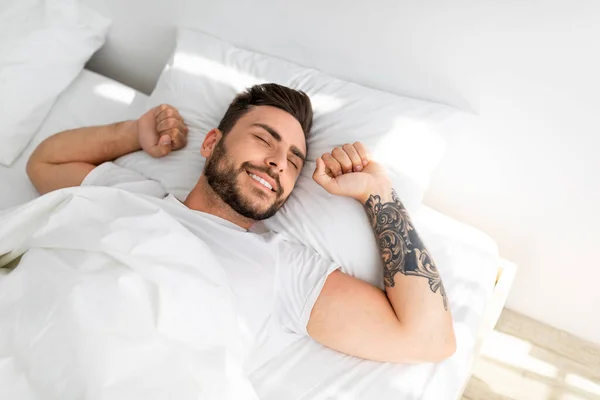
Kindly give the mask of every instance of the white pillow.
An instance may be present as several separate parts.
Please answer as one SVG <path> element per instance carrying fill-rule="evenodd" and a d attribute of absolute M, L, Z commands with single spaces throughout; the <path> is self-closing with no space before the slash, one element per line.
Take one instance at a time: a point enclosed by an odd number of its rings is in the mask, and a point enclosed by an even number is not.
<path fill-rule="evenodd" d="M 397 192 L 409 210 L 415 210 L 420 203 L 432 172 L 443 154 L 445 122 L 452 120 L 454 130 L 456 118 L 464 113 L 442 105 L 400 97 L 333 78 L 320 72 L 278 59 L 239 48 L 203 33 L 180 28 L 175 51 L 162 73 L 149 101 L 149 107 L 164 103 L 177 107 L 190 129 L 187 147 L 158 161 L 141 152 L 128 155 L 117 160 L 117 164 L 137 171 L 163 183 L 170 192 L 182 200 L 196 183 L 204 165 L 204 159 L 200 154 L 200 146 L 206 133 L 218 125 L 229 104 L 237 93 L 257 83 L 274 82 L 305 91 L 311 97 L 314 111 L 314 124 L 308 143 L 308 160 L 291 197 L 277 215 L 264 223 L 267 228 L 284 233 L 291 239 L 309 246 L 343 266 L 345 271 L 374 284 L 381 284 L 381 263 L 371 229 L 361 205 L 353 200 L 329 195 L 311 179 L 317 156 L 347 142 L 361 141 L 367 145 L 378 159 L 388 166 Z"/>
<path fill-rule="evenodd" d="M 104 42 L 110 21 L 85 6 L 69 0 L 14 0 L 3 3 L 0 9 L 0 124 L 2 128 L 0 132 L 0 163 L 7 166 L 13 163 L 26 146 L 41 124 L 60 93 L 75 79 L 91 56 Z"/>

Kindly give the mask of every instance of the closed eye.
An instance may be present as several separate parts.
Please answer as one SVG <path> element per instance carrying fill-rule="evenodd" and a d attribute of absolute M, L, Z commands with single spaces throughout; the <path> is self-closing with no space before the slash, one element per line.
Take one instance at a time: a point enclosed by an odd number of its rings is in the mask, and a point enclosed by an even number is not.
<path fill-rule="evenodd" d="M 263 142 L 264 143 L 268 145 L 270 144 L 267 141 L 261 137 L 257 135 L 254 135 L 255 137 L 256 138 Z"/>
<path fill-rule="evenodd" d="M 298 168 L 297 164 L 292 161 L 293 160 L 288 159 L 289 162 L 293 165 L 295 169 L 299 169 Z"/>

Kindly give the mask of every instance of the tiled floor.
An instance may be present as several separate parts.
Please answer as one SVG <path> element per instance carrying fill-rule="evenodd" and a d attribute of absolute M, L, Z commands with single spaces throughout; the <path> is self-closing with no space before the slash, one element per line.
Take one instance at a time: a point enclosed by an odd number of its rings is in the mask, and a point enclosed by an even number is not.
<path fill-rule="evenodd" d="M 492 335 L 486 339 L 481 353 L 475 365 L 473 375 L 464 393 L 463 400 L 577 400 L 600 399 L 600 347 L 512 311 L 505 309 Z"/>

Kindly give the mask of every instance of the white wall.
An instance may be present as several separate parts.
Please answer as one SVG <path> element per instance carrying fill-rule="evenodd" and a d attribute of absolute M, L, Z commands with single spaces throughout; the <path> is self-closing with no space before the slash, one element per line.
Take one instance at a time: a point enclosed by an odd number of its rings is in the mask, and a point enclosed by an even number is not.
<path fill-rule="evenodd" d="M 427 195 L 425 202 L 492 235 L 499 243 L 502 255 L 520 264 L 520 270 L 507 306 L 600 344 L 600 265 L 596 242 L 600 239 L 600 162 L 596 154 L 600 148 L 600 45 L 600 3 L 594 0 L 498 1 L 493 3 L 474 0 L 436 1 L 378 0 L 374 1 L 308 0 L 289 2 L 273 0 L 192 0 L 156 1 L 82 0 L 115 20 L 107 46 L 92 60 L 89 67 L 149 93 L 174 44 L 174 25 L 195 27 L 250 49 L 271 54 L 376 88 L 442 102 L 479 113 L 488 128 L 452 142 Z"/>

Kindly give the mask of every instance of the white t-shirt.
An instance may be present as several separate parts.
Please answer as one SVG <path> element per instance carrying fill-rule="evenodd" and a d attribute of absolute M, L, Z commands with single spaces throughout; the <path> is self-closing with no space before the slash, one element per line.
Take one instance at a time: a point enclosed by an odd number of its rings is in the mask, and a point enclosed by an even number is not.
<path fill-rule="evenodd" d="M 169 206 L 165 208 L 175 219 L 207 244 L 226 271 L 243 332 L 253 348 L 246 367 L 248 373 L 259 367 L 282 350 L 287 345 L 302 335 L 307 335 L 306 327 L 313 307 L 329 274 L 338 268 L 336 264 L 323 258 L 310 248 L 284 241 L 281 236 L 270 232 L 260 234 L 248 231 L 228 221 L 214 215 L 190 209 L 166 191 L 160 183 L 149 179 L 138 173 L 107 162 L 95 168 L 85 178 L 81 185 L 106 186 L 124 189 L 135 193 L 160 198 Z"/>

